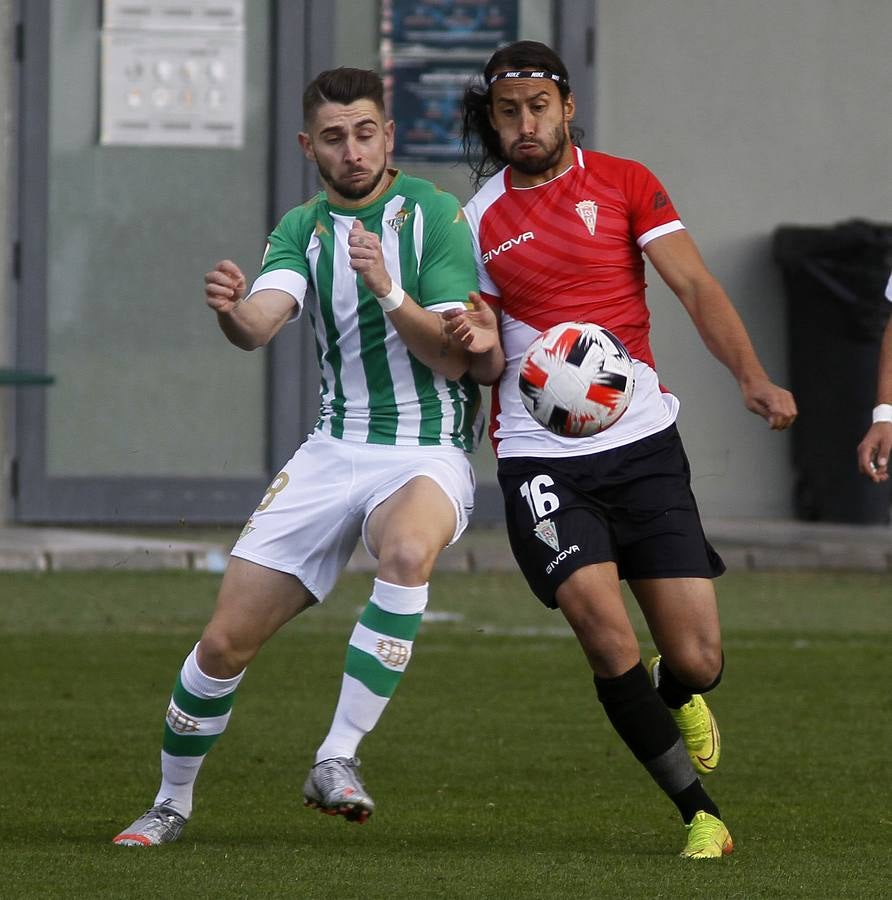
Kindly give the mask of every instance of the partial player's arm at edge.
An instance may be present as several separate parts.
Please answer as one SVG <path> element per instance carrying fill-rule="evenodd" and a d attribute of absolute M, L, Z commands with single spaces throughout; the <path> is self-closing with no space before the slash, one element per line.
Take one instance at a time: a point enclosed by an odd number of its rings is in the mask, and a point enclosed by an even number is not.
<path fill-rule="evenodd" d="M 857 458 L 860 471 L 877 484 L 889 480 L 889 461 L 892 454 L 892 422 L 878 420 L 871 425 L 857 449 Z M 881 344 L 878 369 L 877 394 L 876 405 L 879 407 L 888 405 L 892 407 L 892 316 L 887 321 Z"/>

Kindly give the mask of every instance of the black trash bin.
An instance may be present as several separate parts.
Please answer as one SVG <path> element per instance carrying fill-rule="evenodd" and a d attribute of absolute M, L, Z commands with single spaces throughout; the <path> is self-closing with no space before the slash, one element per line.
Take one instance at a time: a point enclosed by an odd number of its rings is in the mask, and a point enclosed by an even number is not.
<path fill-rule="evenodd" d="M 781 268 L 786 289 L 788 341 L 791 385 L 799 409 L 792 435 L 793 461 L 795 470 L 794 505 L 796 517 L 803 520 L 867 524 L 889 524 L 892 482 L 876 485 L 857 470 L 856 448 L 871 423 L 871 413 L 875 402 L 880 344 L 892 304 L 884 297 L 892 263 L 892 224 L 853 220 L 826 227 L 781 226 L 774 232 L 773 257 Z"/>

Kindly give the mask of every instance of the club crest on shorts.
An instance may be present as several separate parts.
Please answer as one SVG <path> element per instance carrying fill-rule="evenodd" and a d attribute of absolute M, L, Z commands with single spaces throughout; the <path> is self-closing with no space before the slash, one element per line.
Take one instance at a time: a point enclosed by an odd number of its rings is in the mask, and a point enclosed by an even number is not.
<path fill-rule="evenodd" d="M 535 525 L 534 530 L 535 536 L 555 551 L 559 551 L 560 545 L 555 524 L 551 519 L 547 518 L 541 520 Z"/>
<path fill-rule="evenodd" d="M 589 231 L 590 235 L 594 236 L 595 232 L 598 207 L 594 200 L 583 200 L 576 204 L 575 209 L 578 214 Z"/>

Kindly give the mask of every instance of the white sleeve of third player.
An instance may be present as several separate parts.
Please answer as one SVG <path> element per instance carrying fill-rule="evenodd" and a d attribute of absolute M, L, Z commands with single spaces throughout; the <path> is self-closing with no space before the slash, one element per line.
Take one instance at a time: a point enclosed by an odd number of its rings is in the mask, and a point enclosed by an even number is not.
<path fill-rule="evenodd" d="M 886 287 L 885 294 L 886 298 L 890 301 L 892 301 L 892 274 L 890 274 L 890 277 Z"/>

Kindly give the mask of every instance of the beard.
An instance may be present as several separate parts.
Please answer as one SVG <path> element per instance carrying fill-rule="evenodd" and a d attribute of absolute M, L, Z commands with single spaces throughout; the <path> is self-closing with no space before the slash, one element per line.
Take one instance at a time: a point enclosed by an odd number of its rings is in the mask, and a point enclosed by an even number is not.
<path fill-rule="evenodd" d="M 326 167 L 317 159 L 317 165 L 321 178 L 335 191 L 342 197 L 351 200 L 361 200 L 373 192 L 380 184 L 386 170 L 386 163 L 382 164 L 379 170 L 369 175 L 366 181 L 357 182 L 337 179 L 332 173 L 330 169 Z"/>
<path fill-rule="evenodd" d="M 562 125 L 556 126 L 552 134 L 553 147 L 550 151 L 547 145 L 541 141 L 526 139 L 519 139 L 512 144 L 507 153 L 507 160 L 514 169 L 526 175 L 539 175 L 549 170 L 558 163 L 565 151 L 568 141 L 568 137 Z M 532 158 L 528 156 L 515 154 L 515 147 L 522 143 L 536 143 L 546 154 L 540 158 Z"/>

